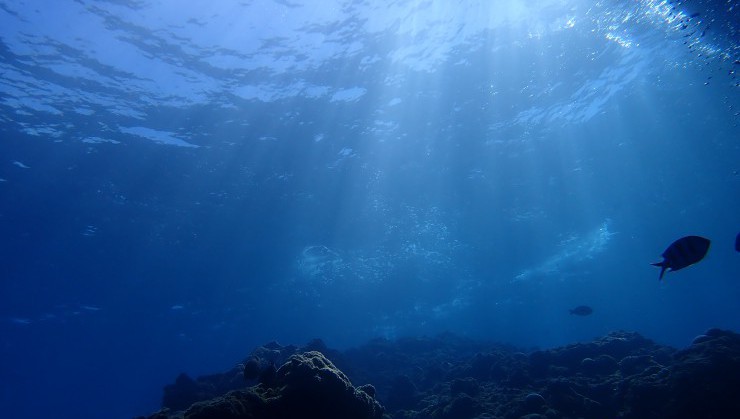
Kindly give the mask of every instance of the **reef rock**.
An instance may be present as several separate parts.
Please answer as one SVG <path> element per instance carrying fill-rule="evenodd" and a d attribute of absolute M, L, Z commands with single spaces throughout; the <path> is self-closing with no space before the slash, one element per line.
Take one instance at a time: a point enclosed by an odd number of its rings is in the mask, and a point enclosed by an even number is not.
<path fill-rule="evenodd" d="M 740 366 L 740 335 L 729 331 L 711 329 L 704 334 L 707 338 L 695 343 L 683 350 L 678 351 L 674 357 L 676 361 L 670 370 L 670 378 L 667 382 L 669 398 L 665 417 L 686 418 L 725 418 L 740 414 Z"/>
<path fill-rule="evenodd" d="M 382 419 L 384 408 L 373 398 L 374 388 L 368 385 L 355 388 L 345 374 L 338 369 L 321 352 L 311 351 L 305 353 L 293 355 L 276 372 L 270 386 L 262 384 L 245 389 L 231 391 L 224 395 L 210 400 L 195 403 L 184 411 L 171 413 L 170 409 L 164 409 L 147 419 L 257 419 L 308 418 L 341 419 L 349 418 L 364 419 Z"/>
<path fill-rule="evenodd" d="M 255 348 L 245 360 L 230 370 L 224 373 L 201 376 L 194 379 L 186 374 L 180 374 L 174 383 L 165 386 L 164 391 L 162 406 L 172 411 L 178 411 L 183 410 L 195 403 L 210 400 L 224 395 L 230 391 L 243 389 L 248 386 L 255 385 L 259 383 L 270 384 L 276 372 L 275 365 L 280 365 L 284 363 L 293 355 L 311 351 L 319 351 L 329 358 L 343 369 L 347 368 L 339 351 L 329 349 L 320 339 L 314 339 L 302 347 L 291 345 L 284 346 L 274 341 Z"/>
<path fill-rule="evenodd" d="M 293 356 L 278 369 L 273 386 L 271 403 L 272 411 L 282 418 L 299 417 L 378 419 L 383 417 L 383 409 L 379 403 L 372 398 L 367 388 L 355 389 L 346 375 L 338 369 L 320 352 L 312 351 Z"/>
<path fill-rule="evenodd" d="M 165 409 L 148 419 L 338 418 L 385 419 L 521 419 L 595 418 L 650 419 L 736 418 L 740 404 L 740 335 L 730 331 L 711 329 L 696 338 L 690 346 L 680 350 L 657 344 L 633 332 L 614 332 L 593 341 L 527 353 L 503 345 L 470 341 L 447 334 L 434 338 L 371 341 L 365 346 L 342 353 L 333 352 L 317 340 L 309 346 L 321 351 L 307 350 L 296 353 L 297 347 L 281 347 L 275 344 L 265 345 L 251 355 L 261 360 L 283 362 L 270 379 L 254 386 L 231 391 L 195 404 L 180 412 Z M 214 393 L 245 373 L 232 371 L 225 374 L 191 379 L 183 374 L 168 390 L 170 406 L 184 406 L 187 401 Z M 347 365 L 346 374 L 324 355 L 324 351 Z M 355 388 L 348 377 L 368 384 Z"/>

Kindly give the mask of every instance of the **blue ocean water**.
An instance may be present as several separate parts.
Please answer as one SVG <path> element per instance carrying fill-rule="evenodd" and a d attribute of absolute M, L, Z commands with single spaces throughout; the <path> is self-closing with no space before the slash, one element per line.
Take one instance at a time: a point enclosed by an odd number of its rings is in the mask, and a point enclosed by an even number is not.
<path fill-rule="evenodd" d="M 740 105 L 738 1 L 703 2 L 631 1 L 296 1 L 274 0 L 194 2 L 118 0 L 37 1 L 0 1 L 0 403 L 7 418 L 128 418 L 158 409 L 162 387 L 182 371 L 195 375 L 228 369 L 255 346 L 271 340 L 300 344 L 317 336 L 335 348 L 348 348 L 378 336 L 390 339 L 447 332 L 529 348 L 562 345 L 621 329 L 636 331 L 657 342 L 682 347 L 710 326 L 740 331 L 740 256 L 732 247 L 740 226 Z M 700 263 L 658 279 L 659 269 L 651 266 L 672 241 L 690 234 L 712 239 L 709 255 Z M 582 318 L 568 312 L 579 304 L 593 307 L 593 314 Z"/>

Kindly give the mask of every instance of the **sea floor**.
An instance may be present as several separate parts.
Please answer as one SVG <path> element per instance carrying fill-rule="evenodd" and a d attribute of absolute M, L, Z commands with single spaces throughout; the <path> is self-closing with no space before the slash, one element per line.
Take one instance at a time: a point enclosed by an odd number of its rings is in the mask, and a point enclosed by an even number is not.
<path fill-rule="evenodd" d="M 471 340 L 450 334 L 427 338 L 378 339 L 346 351 L 333 350 L 317 339 L 304 346 L 283 346 L 273 342 L 258 347 L 233 369 L 227 372 L 194 378 L 183 374 L 164 389 L 163 410 L 145 418 L 151 419 L 262 418 L 381 418 L 404 419 L 527 418 L 718 418 L 737 417 L 740 405 L 740 334 L 711 328 L 683 350 L 660 345 L 634 332 L 616 331 L 595 340 L 546 350 L 524 352 L 510 346 Z"/>

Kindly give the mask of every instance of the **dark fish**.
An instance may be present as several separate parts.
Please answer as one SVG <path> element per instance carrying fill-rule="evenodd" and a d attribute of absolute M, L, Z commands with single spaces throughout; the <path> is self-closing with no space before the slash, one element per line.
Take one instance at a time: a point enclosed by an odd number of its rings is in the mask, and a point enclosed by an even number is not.
<path fill-rule="evenodd" d="M 574 314 L 580 316 L 587 316 L 593 313 L 593 309 L 588 306 L 582 305 L 570 310 L 570 314 Z"/>
<path fill-rule="evenodd" d="M 736 235 L 735 246 L 735 250 L 738 252 L 740 252 L 740 233 L 738 233 L 737 237 Z"/>
<path fill-rule="evenodd" d="M 659 279 L 661 281 L 666 270 L 675 271 L 687 267 L 700 261 L 704 258 L 708 251 L 710 246 L 710 240 L 699 236 L 687 236 L 674 241 L 662 254 L 664 260 L 657 263 L 652 263 L 653 266 L 657 266 L 662 268 L 660 274 Z"/>

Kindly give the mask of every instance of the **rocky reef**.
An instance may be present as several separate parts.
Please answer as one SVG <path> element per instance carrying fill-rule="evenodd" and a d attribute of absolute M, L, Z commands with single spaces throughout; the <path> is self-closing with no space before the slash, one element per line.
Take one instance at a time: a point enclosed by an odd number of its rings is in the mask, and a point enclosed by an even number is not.
<path fill-rule="evenodd" d="M 428 338 L 401 339 L 396 341 L 377 339 L 360 347 L 343 352 L 329 349 L 318 339 L 303 347 L 283 346 L 273 342 L 258 348 L 241 363 L 228 372 L 193 379 L 183 374 L 171 385 L 165 387 L 162 410 L 145 418 L 150 419 L 245 419 L 249 418 L 466 419 L 622 418 L 627 419 L 676 418 L 720 418 L 737 417 L 740 404 L 740 334 L 712 328 L 681 350 L 656 344 L 636 333 L 618 331 L 593 341 L 526 353 L 509 346 L 469 340 L 449 334 Z M 367 383 L 355 388 L 351 382 Z"/>
<path fill-rule="evenodd" d="M 172 413 L 177 407 L 164 409 L 148 418 L 153 419 L 184 418 L 192 419 L 293 418 L 338 418 L 381 419 L 383 415 L 383 408 L 374 398 L 375 392 L 373 386 L 369 385 L 354 388 L 345 374 L 320 352 L 315 350 L 291 355 L 279 369 L 274 370 L 272 363 L 265 367 L 269 374 L 261 374 L 259 378 L 261 382 L 255 386 L 229 391 L 225 394 L 208 400 L 196 401 L 184 410 Z M 179 407 L 184 401 L 184 395 L 198 399 L 224 384 L 223 377 L 213 376 L 187 381 L 187 389 L 180 389 L 183 384 L 182 375 L 173 386 L 168 386 L 165 391 L 165 402 L 175 400 Z M 214 386 L 209 386 L 208 382 L 215 377 Z M 192 388 L 200 388 L 204 391 L 191 392 Z M 178 399 L 172 399 L 173 394 L 179 395 Z"/>

